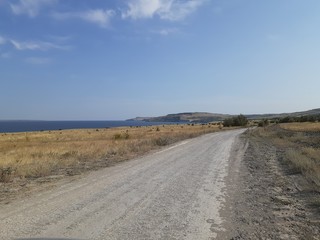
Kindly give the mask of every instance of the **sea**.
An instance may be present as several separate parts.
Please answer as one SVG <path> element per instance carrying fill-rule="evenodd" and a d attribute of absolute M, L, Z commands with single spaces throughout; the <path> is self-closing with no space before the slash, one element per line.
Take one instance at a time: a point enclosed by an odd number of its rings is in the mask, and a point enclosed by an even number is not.
<path fill-rule="evenodd" d="M 121 127 L 125 126 L 127 127 L 146 126 L 161 125 L 176 124 L 178 123 L 158 122 L 131 121 L 26 121 L 18 120 L 12 121 L 2 120 L 0 123 L 0 133 L 26 132 L 35 131 L 61 130 L 72 129 L 105 128 Z"/>

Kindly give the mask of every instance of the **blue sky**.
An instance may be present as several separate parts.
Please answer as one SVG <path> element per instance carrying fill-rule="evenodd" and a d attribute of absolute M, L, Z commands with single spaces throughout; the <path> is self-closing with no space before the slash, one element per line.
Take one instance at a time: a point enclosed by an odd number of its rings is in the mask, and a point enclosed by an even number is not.
<path fill-rule="evenodd" d="M 0 119 L 82 120 L 118 120 L 141 116 L 156 116 L 170 113 L 198 111 L 237 114 L 290 112 L 320 107 L 320 0 L 267 0 L 64 0 L 0 0 Z"/>

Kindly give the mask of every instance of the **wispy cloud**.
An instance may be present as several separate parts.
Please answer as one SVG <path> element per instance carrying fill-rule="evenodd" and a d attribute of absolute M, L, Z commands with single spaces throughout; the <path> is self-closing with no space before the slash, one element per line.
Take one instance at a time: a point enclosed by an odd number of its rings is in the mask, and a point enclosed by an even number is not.
<path fill-rule="evenodd" d="M 278 41 L 281 37 L 281 36 L 277 34 L 267 34 L 266 37 L 268 41 L 273 41 L 271 42 Z"/>
<path fill-rule="evenodd" d="M 0 37 L 0 45 L 5 44 L 7 42 L 6 38 L 5 38 L 1 36 Z"/>
<path fill-rule="evenodd" d="M 52 59 L 48 58 L 40 57 L 28 57 L 30 58 L 26 58 L 25 61 L 26 62 L 31 64 L 38 65 L 48 64 L 52 62 Z"/>
<path fill-rule="evenodd" d="M 3 45 L 8 44 L 15 48 L 17 50 L 36 50 L 45 51 L 53 49 L 62 50 L 68 50 L 72 48 L 71 46 L 67 45 L 66 46 L 66 41 L 70 38 L 57 36 L 50 38 L 53 40 L 51 41 L 20 41 L 13 38 L 7 38 L 0 35 L 0 45 Z"/>
<path fill-rule="evenodd" d="M 72 39 L 72 36 L 64 35 L 66 36 L 51 35 L 47 35 L 49 36 L 45 36 L 49 39 L 58 43 L 64 43 Z"/>
<path fill-rule="evenodd" d="M 223 12 L 223 8 L 218 6 L 213 8 L 213 13 L 216 15 L 221 15 Z"/>
<path fill-rule="evenodd" d="M 3 58 L 7 59 L 12 57 L 12 54 L 8 52 L 3 52 L 5 53 L 0 53 L 0 57 Z"/>
<path fill-rule="evenodd" d="M 158 34 L 164 36 L 166 36 L 177 33 L 180 31 L 176 28 L 164 28 L 162 29 L 150 31 L 153 33 Z"/>
<path fill-rule="evenodd" d="M 41 9 L 42 8 L 51 5 L 55 4 L 58 1 L 56 0 L 20 0 L 15 4 L 10 4 L 11 9 L 14 14 L 18 15 L 25 14 L 29 16 L 30 17 L 36 17 L 39 13 Z"/>
<path fill-rule="evenodd" d="M 178 20 L 184 19 L 187 16 L 192 13 L 200 6 L 206 1 L 202 0 L 190 0 L 188 1 L 183 2 L 179 1 L 172 1 L 171 9 L 169 11 L 165 12 L 161 15 L 160 14 L 161 18 L 171 20 L 173 21 Z"/>
<path fill-rule="evenodd" d="M 107 10 L 101 9 L 93 9 L 95 10 L 90 10 L 79 12 L 68 12 L 60 13 L 56 12 L 51 15 L 56 19 L 60 20 L 75 19 L 79 19 L 96 24 L 97 24 L 101 27 L 105 28 L 110 26 L 110 24 L 111 18 L 115 16 L 115 11 L 110 9 L 105 9 Z"/>
<path fill-rule="evenodd" d="M 65 46 L 56 44 L 55 43 L 39 41 L 30 41 L 22 42 L 15 40 L 10 40 L 11 44 L 18 50 L 35 50 L 46 51 L 52 49 L 66 50 L 70 48 L 69 46 Z"/>
<path fill-rule="evenodd" d="M 183 1 L 179 0 L 131 0 L 127 3 L 128 9 L 122 12 L 122 18 L 129 18 L 136 19 L 151 18 L 157 16 L 163 19 L 174 21 L 181 20 L 193 12 L 207 0 L 187 0 Z"/>

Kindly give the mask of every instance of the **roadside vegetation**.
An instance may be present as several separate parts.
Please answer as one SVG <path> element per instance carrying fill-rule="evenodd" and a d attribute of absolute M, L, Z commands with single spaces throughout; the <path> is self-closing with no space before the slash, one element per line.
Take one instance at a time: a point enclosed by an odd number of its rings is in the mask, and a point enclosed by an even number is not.
<path fill-rule="evenodd" d="M 248 120 L 244 115 L 240 114 L 240 115 L 234 117 L 228 118 L 223 121 L 223 126 L 226 127 L 239 126 L 243 126 L 241 127 L 247 126 L 249 121 Z"/>
<path fill-rule="evenodd" d="M 241 206 L 235 214 L 235 219 L 239 219 L 240 224 L 237 235 L 242 239 L 319 239 L 320 225 L 320 132 L 320 122 L 279 123 L 274 123 L 272 119 L 265 120 L 255 120 L 250 123 L 261 127 L 249 128 L 244 137 L 247 147 L 243 160 L 243 170 L 237 182 L 242 185 L 235 187 L 243 190 L 235 198 L 235 206 Z"/>
<path fill-rule="evenodd" d="M 312 185 L 319 189 L 320 185 L 320 122 L 306 122 L 298 123 L 283 123 L 274 125 L 266 126 L 257 129 L 251 132 L 253 135 L 258 136 L 271 141 L 277 148 L 282 155 L 281 157 L 283 161 L 282 163 L 287 165 L 288 170 L 290 174 L 300 174 L 306 178 L 311 186 Z"/>
<path fill-rule="evenodd" d="M 215 132 L 221 130 L 220 124 L 187 124 L 185 125 L 170 125 L 143 127 L 134 127 L 103 129 L 93 129 L 50 131 L 20 133 L 0 134 L 0 182 L 11 182 L 18 179 L 31 179 L 55 175 L 73 175 L 78 174 L 86 170 L 95 169 L 107 166 L 142 155 L 152 150 L 186 139 L 196 137 L 203 134 Z"/>
<path fill-rule="evenodd" d="M 320 121 L 320 115 L 304 115 L 306 116 L 302 116 L 296 117 L 289 116 L 282 118 L 278 119 L 279 124 L 280 123 L 284 123 L 301 122 L 315 122 Z"/>

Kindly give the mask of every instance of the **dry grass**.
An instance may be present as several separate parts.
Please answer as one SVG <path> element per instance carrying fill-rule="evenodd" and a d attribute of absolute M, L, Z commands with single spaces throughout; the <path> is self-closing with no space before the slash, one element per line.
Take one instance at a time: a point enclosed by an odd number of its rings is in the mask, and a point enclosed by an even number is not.
<path fill-rule="evenodd" d="M 318 186 L 320 186 L 320 123 L 290 123 L 286 124 L 282 124 L 265 128 L 259 128 L 254 131 L 254 135 L 262 138 L 271 140 L 273 144 L 284 152 L 284 158 L 290 169 L 293 173 L 300 173 L 306 178 Z"/>
<path fill-rule="evenodd" d="M 319 157 L 320 155 L 318 155 L 316 159 L 313 158 L 305 152 L 300 150 L 301 149 L 288 149 L 286 153 L 286 160 L 290 163 L 292 170 L 296 172 L 296 173 L 300 173 L 313 182 L 317 185 L 320 186 L 320 161 Z"/>
<path fill-rule="evenodd" d="M 281 128 L 288 130 L 297 131 L 320 131 L 320 122 L 311 123 L 309 122 L 306 122 L 302 123 L 291 123 L 281 124 Z"/>
<path fill-rule="evenodd" d="M 185 139 L 198 136 L 202 134 L 218 131 L 219 125 L 163 125 L 165 126 L 116 128 L 108 129 L 91 129 L 37 132 L 23 133 L 0 134 L 0 182 L 7 182 L 17 178 L 33 178 L 62 173 L 65 174 L 66 169 L 89 168 L 100 163 L 101 166 L 105 166 L 143 154 L 151 150 Z"/>

